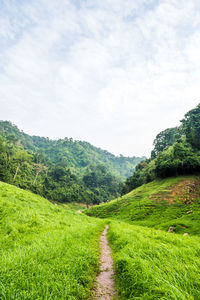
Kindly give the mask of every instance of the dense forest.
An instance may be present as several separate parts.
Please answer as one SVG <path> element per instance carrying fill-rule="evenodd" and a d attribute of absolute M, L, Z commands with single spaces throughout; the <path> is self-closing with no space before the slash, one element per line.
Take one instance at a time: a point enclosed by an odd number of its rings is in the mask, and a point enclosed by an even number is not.
<path fill-rule="evenodd" d="M 121 155 L 118 157 L 104 150 L 97 148 L 86 142 L 79 141 L 75 141 L 71 138 L 52 140 L 48 138 L 34 136 L 30 136 L 21 131 L 14 125 L 7 121 L 0 121 L 0 180 L 10 183 L 25 189 L 28 189 L 45 197 L 51 200 L 63 202 L 69 202 L 74 201 L 88 203 L 97 203 L 114 198 L 119 194 L 122 184 L 121 182 L 131 174 L 138 163 L 144 159 L 144 157 L 125 157 Z"/>
<path fill-rule="evenodd" d="M 179 127 L 169 128 L 159 133 L 154 140 L 154 148 L 149 159 L 143 161 L 138 164 L 132 176 L 127 179 L 123 188 L 123 194 L 124 194 L 145 183 L 152 181 L 157 178 L 165 178 L 170 176 L 174 176 L 190 174 L 196 174 L 200 173 L 200 103 L 198 106 L 187 113 L 181 121 L 181 125 Z"/>

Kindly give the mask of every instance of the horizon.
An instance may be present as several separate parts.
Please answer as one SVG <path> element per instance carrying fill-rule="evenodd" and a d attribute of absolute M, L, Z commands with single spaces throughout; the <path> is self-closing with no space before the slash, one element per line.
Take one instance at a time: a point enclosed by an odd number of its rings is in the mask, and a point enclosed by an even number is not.
<path fill-rule="evenodd" d="M 167 128 L 176 127 L 187 112 L 199 104 L 200 92 L 199 80 L 200 74 L 200 3 L 196 0 L 192 0 L 186 4 L 184 0 L 177 1 L 140 0 L 113 0 L 109 1 L 89 0 L 81 1 L 65 0 L 32 0 L 28 2 L 24 0 L 7 0 L 0 3 L 0 41 L 1 45 L 0 58 L 0 119 L 10 121 L 29 135 L 37 135 L 57 139 L 67 137 L 88 142 L 115 155 L 149 157 L 156 135 Z"/>

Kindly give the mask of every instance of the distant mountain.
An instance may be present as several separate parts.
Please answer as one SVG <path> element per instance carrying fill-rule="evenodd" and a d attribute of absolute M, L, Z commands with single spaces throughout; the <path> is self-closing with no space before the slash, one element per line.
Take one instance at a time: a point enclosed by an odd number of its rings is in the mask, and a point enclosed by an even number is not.
<path fill-rule="evenodd" d="M 23 188 L 27 188 L 46 197 L 61 201 L 80 201 L 99 202 L 116 196 L 120 190 L 120 183 L 126 178 L 131 175 L 138 163 L 145 159 L 144 157 L 132 157 L 116 156 L 105 150 L 95 147 L 89 143 L 81 141 L 75 141 L 71 138 L 66 138 L 57 140 L 36 136 L 31 136 L 21 131 L 9 121 L 0 121 L 0 179 L 7 182 L 15 184 Z M 68 190 L 69 194 L 66 197 Z"/>

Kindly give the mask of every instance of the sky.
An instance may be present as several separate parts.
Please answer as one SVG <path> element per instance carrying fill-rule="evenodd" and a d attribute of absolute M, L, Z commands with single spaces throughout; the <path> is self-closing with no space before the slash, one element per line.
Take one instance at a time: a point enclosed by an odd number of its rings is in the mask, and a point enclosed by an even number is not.
<path fill-rule="evenodd" d="M 200 103 L 200 0 L 192 0 L 56 0 L 0 0 L 0 120 L 8 120 L 28 134 L 44 136 L 54 139 L 69 137 L 78 140 L 84 140 L 118 155 L 133 156 L 149 156 L 153 141 L 158 133 L 167 128 L 178 126 L 185 113 Z"/>

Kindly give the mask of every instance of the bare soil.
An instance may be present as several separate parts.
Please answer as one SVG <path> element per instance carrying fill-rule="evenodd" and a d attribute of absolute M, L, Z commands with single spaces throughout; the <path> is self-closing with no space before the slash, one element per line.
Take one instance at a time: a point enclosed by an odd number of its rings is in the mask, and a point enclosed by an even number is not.
<path fill-rule="evenodd" d="M 97 299 L 106 300 L 116 299 L 116 294 L 114 276 L 113 264 L 112 253 L 111 249 L 108 243 L 107 236 L 106 237 L 107 233 L 109 227 L 107 224 L 100 239 L 101 252 L 100 263 L 100 273 L 97 277 L 96 279 L 96 283 L 94 291 L 94 295 L 93 300 Z"/>
<path fill-rule="evenodd" d="M 200 194 L 200 182 L 199 178 L 194 180 L 184 180 L 166 189 L 167 191 L 161 194 L 162 193 L 155 194 L 150 196 L 149 198 L 154 200 L 157 202 L 161 202 L 159 201 L 165 200 L 169 205 L 175 203 L 177 200 L 182 202 L 186 204 L 191 204 Z"/>

